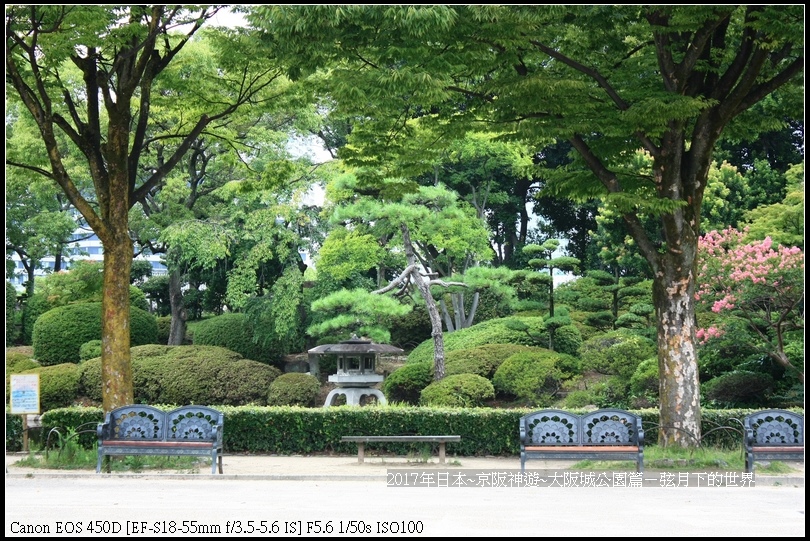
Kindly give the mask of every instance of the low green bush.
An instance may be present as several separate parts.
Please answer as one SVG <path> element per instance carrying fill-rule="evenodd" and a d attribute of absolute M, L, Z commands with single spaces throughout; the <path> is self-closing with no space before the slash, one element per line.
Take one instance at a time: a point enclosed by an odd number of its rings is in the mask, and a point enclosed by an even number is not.
<path fill-rule="evenodd" d="M 769 374 L 746 371 L 733 371 L 709 380 L 702 385 L 702 395 L 705 399 L 724 407 L 741 407 L 762 402 L 774 390 L 774 380 Z"/>
<path fill-rule="evenodd" d="M 564 374 L 557 364 L 563 355 L 552 351 L 538 348 L 534 351 L 514 354 L 505 360 L 497 370 L 492 381 L 496 392 L 516 399 L 528 405 L 543 407 L 550 406 L 556 393 L 561 389 L 564 378 Z"/>
<path fill-rule="evenodd" d="M 279 375 L 270 385 L 267 401 L 267 405 L 274 406 L 288 405 L 307 406 L 315 406 L 320 392 L 321 386 L 319 379 L 312 375 L 305 373 L 287 373 Z"/>
<path fill-rule="evenodd" d="M 79 353 L 80 361 L 84 361 L 91 358 L 100 357 L 102 352 L 102 342 L 99 338 L 98 340 L 92 340 L 85 343 L 80 347 Z"/>
<path fill-rule="evenodd" d="M 487 344 L 514 344 L 543 347 L 548 344 L 542 317 L 523 317 L 513 316 L 511 317 L 488 320 L 463 329 L 457 330 L 451 333 L 444 333 L 444 351 L 446 356 L 453 351 L 481 346 Z M 433 342 L 432 338 L 419 344 L 408 356 L 407 363 L 434 361 Z M 513 322 L 519 322 L 522 330 L 511 328 Z"/>
<path fill-rule="evenodd" d="M 476 374 L 490 380 L 497 369 L 505 359 L 515 353 L 533 350 L 530 346 L 515 344 L 487 344 L 476 347 L 456 350 L 447 353 L 445 361 L 445 376 L 460 374 Z"/>
<path fill-rule="evenodd" d="M 434 381 L 422 390 L 420 396 L 420 405 L 442 407 L 483 407 L 487 401 L 494 399 L 495 395 L 493 384 L 487 379 L 479 375 L 467 373 L 447 376 L 439 381 Z"/>
<path fill-rule="evenodd" d="M 381 390 L 389 402 L 415 405 L 419 403 L 421 391 L 433 381 L 434 367 L 432 362 L 418 362 L 420 363 L 406 364 L 393 371 L 383 382 Z"/>
<path fill-rule="evenodd" d="M 151 404 L 208 404 L 240 405 L 249 404 L 266 405 L 267 392 L 272 382 L 282 373 L 277 368 L 255 361 L 244 359 L 237 353 L 224 348 L 213 346 L 170 346 L 147 345 L 131 348 L 135 402 Z M 93 401 L 100 402 L 102 398 L 101 371 L 101 358 L 94 358 L 81 364 L 80 393 Z"/>
<path fill-rule="evenodd" d="M 281 362 L 281 355 L 273 349 L 260 346 L 255 339 L 253 327 L 248 317 L 242 313 L 227 313 L 198 322 L 194 327 L 193 340 L 194 345 L 203 345 L 223 347 L 238 353 L 244 358 L 269 364 L 279 367 Z"/>

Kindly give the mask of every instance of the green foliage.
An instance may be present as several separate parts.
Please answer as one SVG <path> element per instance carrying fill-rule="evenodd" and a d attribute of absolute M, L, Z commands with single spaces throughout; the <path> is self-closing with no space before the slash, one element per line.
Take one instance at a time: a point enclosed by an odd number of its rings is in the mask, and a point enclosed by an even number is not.
<path fill-rule="evenodd" d="M 172 317 L 170 316 L 160 316 L 156 317 L 156 320 L 158 328 L 158 332 L 157 339 L 156 343 L 161 344 L 168 344 L 168 341 L 170 333 Z"/>
<path fill-rule="evenodd" d="M 246 314 L 240 313 L 227 313 L 201 321 L 195 326 L 193 338 L 194 345 L 218 346 L 226 348 L 239 354 L 244 358 L 274 365 L 280 365 L 282 356 L 275 349 L 262 347 L 254 335 L 254 327 Z"/>
<path fill-rule="evenodd" d="M 6 284 L 6 344 L 14 344 L 17 337 L 18 329 L 16 324 L 17 310 L 17 292 L 15 287 L 7 279 Z"/>
<path fill-rule="evenodd" d="M 102 351 L 102 342 L 99 338 L 98 340 L 91 340 L 85 343 L 80 347 L 79 354 L 80 361 L 84 361 L 93 358 L 97 357 L 101 357 Z"/>
<path fill-rule="evenodd" d="M 467 373 L 445 376 L 442 380 L 432 382 L 421 391 L 419 404 L 424 406 L 469 407 L 483 407 L 488 400 L 494 399 L 495 395 L 493 384 L 487 379 L 476 374 Z"/>
<path fill-rule="evenodd" d="M 484 321 L 467 328 L 444 334 L 444 347 L 446 355 L 455 350 L 471 348 L 487 344 L 513 344 L 531 346 L 540 346 L 547 345 L 547 337 L 544 344 L 544 330 L 543 317 L 523 317 L 513 316 L 508 318 L 502 318 Z M 407 363 L 433 361 L 433 339 L 428 339 L 412 350 L 407 359 Z M 511 322 L 519 322 L 524 330 L 516 330 L 510 327 Z"/>
<path fill-rule="evenodd" d="M 277 377 L 270 385 L 267 401 L 267 405 L 274 406 L 298 406 L 311 407 L 315 406 L 320 392 L 321 386 L 319 379 L 312 375 L 303 373 L 285 373 Z"/>
<path fill-rule="evenodd" d="M 401 316 L 393 316 L 390 321 L 390 344 L 405 350 L 409 350 L 426 340 L 431 339 L 431 324 L 428 312 L 423 303 L 414 304 L 410 312 Z"/>
<path fill-rule="evenodd" d="M 761 404 L 774 389 L 774 382 L 772 377 L 767 374 L 747 371 L 733 371 L 714 378 L 702 384 L 702 395 L 707 400 L 724 407 L 744 407 L 755 404 Z"/>
<path fill-rule="evenodd" d="M 654 357 L 645 360 L 640 363 L 631 377 L 629 384 L 631 395 L 639 399 L 642 398 L 649 402 L 649 407 L 656 405 L 658 401 L 660 378 L 659 372 L 658 359 Z"/>
<path fill-rule="evenodd" d="M 16 373 L 33 368 L 39 367 L 40 363 L 32 359 L 32 357 L 26 354 L 17 352 L 10 352 L 6 351 L 6 374 Z"/>
<path fill-rule="evenodd" d="M 456 350 L 447 353 L 445 361 L 445 376 L 460 374 L 475 374 L 491 380 L 495 372 L 505 359 L 516 353 L 534 350 L 532 347 L 518 344 L 487 344 L 473 348 Z"/>
<path fill-rule="evenodd" d="M 19 342 L 24 345 L 31 345 L 34 325 L 39 316 L 43 314 L 52 308 L 46 296 L 36 293 L 23 301 L 22 325 L 19 338 Z"/>
<path fill-rule="evenodd" d="M 249 299 L 246 303 L 245 313 L 247 314 L 253 334 L 253 339 L 265 350 L 271 350 L 277 358 L 304 349 L 305 337 L 302 321 L 302 313 L 304 309 L 302 292 L 303 276 L 298 267 L 289 264 L 271 287 L 269 294 Z"/>
<path fill-rule="evenodd" d="M 36 321 L 33 334 L 34 357 L 44 366 L 77 361 L 81 358 L 79 352 L 82 344 L 95 339 L 101 339 L 101 303 L 93 302 L 67 305 L 55 308 L 43 314 Z M 154 316 L 136 307 L 130 307 L 130 339 L 133 346 L 155 343 L 157 338 L 157 325 Z"/>
<path fill-rule="evenodd" d="M 624 330 L 618 330 L 598 335 L 586 341 L 580 349 L 584 370 L 591 370 L 602 374 L 615 375 L 628 381 L 633 374 L 640 362 L 657 354 L 657 347 L 655 342 Z"/>
<path fill-rule="evenodd" d="M 564 325 L 554 330 L 554 351 L 574 356 L 579 356 L 580 352 L 580 348 L 583 342 L 582 335 L 578 328 L 572 324 Z"/>
<path fill-rule="evenodd" d="M 325 335 L 346 335 L 344 339 L 348 339 L 353 334 L 370 337 L 374 341 L 380 343 L 387 343 L 391 340 L 388 328 L 393 318 L 406 315 L 411 312 L 411 307 L 390 296 L 376 294 L 360 289 L 350 290 L 340 290 L 324 298 L 315 300 L 311 306 L 313 313 L 338 314 L 322 322 L 314 324 L 307 329 L 307 333 L 311 336 L 317 337 Z"/>
<path fill-rule="evenodd" d="M 135 403 L 160 404 L 196 404 L 223 405 L 266 404 L 267 391 L 274 380 L 281 375 L 280 370 L 259 362 L 243 358 L 237 353 L 221 347 L 211 346 L 178 346 L 146 345 L 131 348 L 135 397 Z M 102 396 L 101 359 L 92 359 L 80 364 L 80 392 L 91 400 L 100 401 Z"/>
<path fill-rule="evenodd" d="M 530 406 L 546 407 L 551 405 L 554 397 L 562 386 L 564 375 L 562 370 L 558 367 L 558 363 L 563 356 L 550 350 L 539 349 L 535 351 L 518 353 L 506 359 L 495 372 L 492 382 L 497 392 L 512 397 Z"/>
<path fill-rule="evenodd" d="M 421 391 L 431 383 L 433 379 L 434 366 L 432 361 L 425 362 L 417 362 L 404 365 L 395 370 L 383 381 L 381 389 L 388 402 L 397 403 L 403 403 L 415 405 L 419 403 Z"/>

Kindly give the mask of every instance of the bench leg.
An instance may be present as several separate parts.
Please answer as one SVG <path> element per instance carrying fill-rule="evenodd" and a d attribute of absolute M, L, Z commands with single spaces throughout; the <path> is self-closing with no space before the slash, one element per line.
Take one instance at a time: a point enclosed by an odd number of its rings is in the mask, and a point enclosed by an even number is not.
<path fill-rule="evenodd" d="M 445 443 L 440 441 L 439 446 L 439 462 L 441 463 L 445 463 Z"/>
<path fill-rule="evenodd" d="M 365 443 L 363 442 L 358 442 L 358 463 L 363 463 L 364 461 L 364 451 Z"/>

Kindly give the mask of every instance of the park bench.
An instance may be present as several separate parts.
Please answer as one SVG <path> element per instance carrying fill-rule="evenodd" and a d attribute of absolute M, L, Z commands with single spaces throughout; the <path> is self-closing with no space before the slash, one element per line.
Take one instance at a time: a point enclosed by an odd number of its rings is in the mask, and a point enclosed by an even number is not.
<path fill-rule="evenodd" d="M 456 435 L 412 435 L 382 436 L 345 436 L 341 438 L 341 442 L 352 442 L 357 444 L 358 450 L 358 462 L 364 462 L 365 450 L 366 443 L 378 443 L 382 442 L 399 443 L 411 443 L 415 442 L 434 443 L 439 443 L 439 463 L 445 463 L 445 447 L 448 442 L 459 442 L 462 436 Z"/>
<path fill-rule="evenodd" d="M 98 459 L 96 472 L 100 473 L 102 469 L 102 461 L 106 456 L 106 472 L 110 473 L 110 456 L 153 456 L 157 455 L 170 456 L 186 456 L 211 457 L 212 475 L 218 471 L 222 474 L 223 429 L 224 417 L 223 413 L 208 407 L 196 406 L 184 406 L 167 412 L 148 405 L 130 405 L 117 408 L 107 413 L 104 422 L 97 426 L 98 446 Z"/>
<path fill-rule="evenodd" d="M 544 409 L 520 417 L 520 450 L 521 471 L 525 470 L 526 460 L 629 460 L 635 462 L 637 472 L 643 472 L 643 441 L 644 435 L 640 417 L 632 413 L 618 409 L 601 409 L 581 415 L 554 409 Z"/>
<path fill-rule="evenodd" d="M 774 409 L 756 411 L 744 417 L 743 422 L 744 430 L 745 472 L 753 472 L 755 461 L 761 460 L 798 461 L 804 461 L 804 426 L 803 415 L 786 410 Z"/>

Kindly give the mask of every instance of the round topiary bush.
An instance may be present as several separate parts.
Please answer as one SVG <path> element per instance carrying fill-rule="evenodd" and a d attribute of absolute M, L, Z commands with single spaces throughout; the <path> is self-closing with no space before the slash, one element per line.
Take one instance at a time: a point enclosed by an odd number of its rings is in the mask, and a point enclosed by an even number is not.
<path fill-rule="evenodd" d="M 512 397 L 530 406 L 548 407 L 552 404 L 553 398 L 561 388 L 564 376 L 557 364 L 562 355 L 552 351 L 539 349 L 535 351 L 514 354 L 504 361 L 493 376 L 493 385 L 497 392 Z"/>
<path fill-rule="evenodd" d="M 388 402 L 400 402 L 415 405 L 419 403 L 421 391 L 431 383 L 433 379 L 433 362 L 419 362 L 421 363 L 406 364 L 395 370 L 383 381 L 381 389 Z"/>
<path fill-rule="evenodd" d="M 445 361 L 445 376 L 460 374 L 476 374 L 491 380 L 497 369 L 505 359 L 516 353 L 532 350 L 532 347 L 518 344 L 487 344 L 477 347 L 457 350 L 447 353 Z"/>
<path fill-rule="evenodd" d="M 487 344 L 516 344 L 542 347 L 547 344 L 547 336 L 542 317 L 524 317 L 512 316 L 512 317 L 488 320 L 454 332 L 444 334 L 444 351 L 446 356 L 453 351 L 481 346 Z M 407 359 L 407 363 L 424 362 L 432 362 L 434 357 L 433 342 L 432 338 L 423 342 L 411 351 Z"/>
<path fill-rule="evenodd" d="M 194 345 L 220 346 L 238 353 L 244 358 L 275 365 L 281 363 L 281 356 L 276 352 L 270 349 L 261 347 L 254 339 L 254 330 L 247 316 L 242 313 L 227 313 L 201 321 L 196 325 L 193 336 Z"/>
<path fill-rule="evenodd" d="M 81 346 L 79 351 L 80 361 L 84 361 L 93 358 L 101 356 L 102 341 L 100 340 L 92 340 L 87 342 Z"/>
<path fill-rule="evenodd" d="M 572 324 L 561 326 L 554 331 L 554 350 L 558 352 L 578 357 L 580 353 L 580 348 L 583 342 L 582 336 L 579 328 Z"/>
<path fill-rule="evenodd" d="M 488 400 L 494 400 L 495 392 L 493 385 L 488 379 L 476 374 L 458 374 L 445 377 L 439 381 L 434 381 L 422 390 L 420 396 L 420 405 L 427 406 L 475 407 L 483 407 Z"/>
<path fill-rule="evenodd" d="M 768 396 L 774 388 L 774 380 L 769 374 L 746 371 L 733 371 L 714 378 L 703 384 L 701 393 L 706 399 L 714 402 L 723 407 L 734 407 L 757 406 L 767 401 Z"/>
<path fill-rule="evenodd" d="M 580 349 L 583 370 L 591 370 L 601 374 L 618 376 L 626 381 L 630 379 L 640 363 L 646 359 L 656 356 L 657 352 L 657 344 L 649 339 L 625 330 L 617 330 L 595 336 L 585 342 Z"/>
<path fill-rule="evenodd" d="M 306 373 L 285 373 L 276 378 L 271 384 L 268 393 L 267 404 L 271 406 L 293 405 L 307 407 L 315 407 L 321 388 L 320 382 L 317 377 Z"/>
<path fill-rule="evenodd" d="M 153 404 L 266 405 L 268 388 L 281 373 L 277 368 L 255 361 L 244 359 L 237 353 L 221 347 L 211 346 L 170 346 L 147 345 L 131 348 L 135 402 Z M 102 401 L 101 358 L 95 358 L 81 363 L 79 392 L 91 400 Z"/>
<path fill-rule="evenodd" d="M 76 363 L 80 360 L 80 347 L 86 342 L 97 339 L 101 340 L 102 323 L 101 303 L 93 302 L 67 305 L 55 308 L 44 313 L 35 322 L 32 336 L 34 357 L 43 366 L 59 364 L 67 362 Z M 136 307 L 130 307 L 130 338 L 132 346 L 155 343 L 157 336 L 157 324 L 154 316 Z"/>

